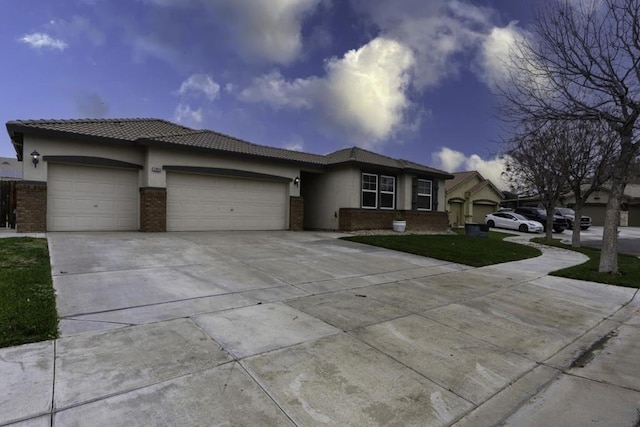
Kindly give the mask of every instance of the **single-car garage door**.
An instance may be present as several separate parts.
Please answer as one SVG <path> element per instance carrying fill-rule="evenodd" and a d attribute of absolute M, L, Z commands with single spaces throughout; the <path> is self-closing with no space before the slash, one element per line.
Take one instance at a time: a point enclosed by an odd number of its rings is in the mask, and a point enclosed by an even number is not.
<path fill-rule="evenodd" d="M 137 230 L 138 216 L 138 170 L 133 170 L 50 163 L 48 167 L 47 202 L 47 231 L 126 231 Z"/>
<path fill-rule="evenodd" d="M 167 231 L 245 230 L 279 230 L 286 229 L 287 223 L 288 187 L 284 182 L 217 176 L 168 172 L 167 177 Z"/>
<path fill-rule="evenodd" d="M 473 206 L 473 222 L 478 223 L 484 224 L 486 215 L 495 212 L 497 209 L 495 205 L 491 205 L 474 203 Z"/>

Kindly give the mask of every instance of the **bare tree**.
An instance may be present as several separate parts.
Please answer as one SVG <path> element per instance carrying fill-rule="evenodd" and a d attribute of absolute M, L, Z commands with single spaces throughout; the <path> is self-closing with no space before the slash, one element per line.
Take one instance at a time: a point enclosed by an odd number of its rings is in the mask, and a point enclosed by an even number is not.
<path fill-rule="evenodd" d="M 603 187 L 606 182 L 610 180 L 613 174 L 612 160 L 617 153 L 616 134 L 607 127 L 597 122 L 565 122 L 561 137 L 567 145 L 570 152 L 570 161 L 565 164 L 566 169 L 563 173 L 568 187 L 575 199 L 574 209 L 575 213 L 572 237 L 572 247 L 580 247 L 580 223 L 582 215 L 582 210 L 589 196 Z"/>
<path fill-rule="evenodd" d="M 617 228 L 619 221 L 621 196 L 630 178 L 630 167 L 640 148 L 635 137 L 640 113 L 640 0 L 544 0 L 535 14 L 532 34 L 519 40 L 513 50 L 509 64 L 510 84 L 503 86 L 502 93 L 505 104 L 502 113 L 513 119 L 532 118 L 543 120 L 563 120 L 589 121 L 605 123 L 617 136 L 616 157 L 612 160 L 613 174 L 611 178 L 599 271 L 616 273 L 618 269 L 617 260 Z"/>
<path fill-rule="evenodd" d="M 536 121 L 523 122 L 520 131 L 508 142 L 504 155 L 508 164 L 506 179 L 522 192 L 531 189 L 540 197 L 541 202 L 547 213 L 545 228 L 546 232 L 546 239 L 551 240 L 553 231 L 554 209 L 560 197 L 567 189 L 566 171 L 571 160 L 570 154 L 571 148 L 566 142 L 564 133 L 559 125 L 555 123 L 541 123 Z"/>

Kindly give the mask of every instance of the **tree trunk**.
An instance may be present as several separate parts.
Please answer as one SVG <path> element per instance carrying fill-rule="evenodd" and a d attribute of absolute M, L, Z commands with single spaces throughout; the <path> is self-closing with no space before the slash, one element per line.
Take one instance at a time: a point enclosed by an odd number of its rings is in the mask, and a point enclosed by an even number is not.
<path fill-rule="evenodd" d="M 625 186 L 624 183 L 616 182 L 620 180 L 614 179 L 606 209 L 602 247 L 599 266 L 599 272 L 604 273 L 618 273 L 617 250 L 617 237 L 620 212 L 620 197 Z"/>
<path fill-rule="evenodd" d="M 546 227 L 546 232 L 545 236 L 546 240 L 551 241 L 553 240 L 553 220 L 554 218 L 553 211 L 550 215 L 547 210 Z"/>
<path fill-rule="evenodd" d="M 572 241 L 571 246 L 578 249 L 581 245 L 581 237 L 580 235 L 581 231 L 582 203 L 577 203 L 574 207 L 575 216 L 574 217 L 572 235 Z"/>
<path fill-rule="evenodd" d="M 606 210 L 601 254 L 600 255 L 599 272 L 604 273 L 618 273 L 617 240 L 618 234 L 618 229 L 620 218 L 620 204 L 623 193 L 629 179 L 629 171 L 630 165 L 635 157 L 634 146 L 632 142 L 633 133 L 632 129 L 626 132 L 624 130 L 620 131 L 621 144 L 620 144 L 621 150 L 616 162 L 612 179 L 610 192 Z"/>

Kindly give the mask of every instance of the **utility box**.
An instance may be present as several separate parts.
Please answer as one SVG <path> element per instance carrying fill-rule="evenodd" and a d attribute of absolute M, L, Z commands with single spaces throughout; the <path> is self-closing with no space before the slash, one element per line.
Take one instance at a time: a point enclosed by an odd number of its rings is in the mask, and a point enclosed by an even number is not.
<path fill-rule="evenodd" d="M 488 237 L 489 231 L 489 227 L 487 224 L 469 223 L 465 223 L 465 235 L 473 237 Z"/>

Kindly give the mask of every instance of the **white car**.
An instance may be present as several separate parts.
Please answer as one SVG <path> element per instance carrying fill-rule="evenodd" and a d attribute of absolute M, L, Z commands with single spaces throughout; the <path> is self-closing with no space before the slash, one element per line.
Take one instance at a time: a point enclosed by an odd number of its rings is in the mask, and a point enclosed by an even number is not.
<path fill-rule="evenodd" d="M 494 212 L 494 213 L 486 215 L 485 222 L 489 227 L 503 228 L 517 230 L 523 232 L 531 232 L 538 233 L 543 231 L 543 225 L 539 222 L 531 220 L 520 214 L 512 212 Z"/>

